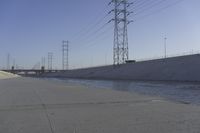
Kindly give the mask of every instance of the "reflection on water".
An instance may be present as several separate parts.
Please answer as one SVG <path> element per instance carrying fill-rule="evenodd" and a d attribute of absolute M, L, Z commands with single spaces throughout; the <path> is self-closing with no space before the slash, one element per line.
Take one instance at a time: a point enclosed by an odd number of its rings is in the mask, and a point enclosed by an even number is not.
<path fill-rule="evenodd" d="M 169 100 L 173 100 L 182 102 L 187 103 L 196 104 L 200 105 L 200 84 L 198 83 L 185 83 L 177 82 L 179 83 L 173 82 L 152 82 L 132 81 L 123 81 L 97 80 L 68 79 L 60 79 L 65 82 L 72 83 L 83 84 L 93 88 L 106 88 L 121 91 L 136 92 L 141 94 L 153 96 L 157 96 L 169 99 Z"/>
<path fill-rule="evenodd" d="M 130 88 L 131 82 L 124 82 L 118 81 L 120 82 L 114 82 L 113 80 L 111 88 L 119 91 L 131 91 L 129 90 Z"/>

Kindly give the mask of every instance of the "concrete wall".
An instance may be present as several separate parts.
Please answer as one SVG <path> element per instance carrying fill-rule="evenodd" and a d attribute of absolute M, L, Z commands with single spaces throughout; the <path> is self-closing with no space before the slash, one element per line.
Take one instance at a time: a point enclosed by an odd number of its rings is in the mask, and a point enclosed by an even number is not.
<path fill-rule="evenodd" d="M 73 70 L 68 71 L 64 73 L 60 73 L 50 74 L 47 76 L 53 76 L 69 78 L 80 78 L 101 79 L 115 79 L 124 80 L 122 79 L 131 80 L 147 80 L 168 81 L 200 81 L 200 54 L 194 54 L 196 55 L 191 55 L 171 58 L 154 60 L 139 62 L 132 64 L 128 64 L 120 65 L 119 67 L 109 66 L 98 67 L 92 68 Z"/>

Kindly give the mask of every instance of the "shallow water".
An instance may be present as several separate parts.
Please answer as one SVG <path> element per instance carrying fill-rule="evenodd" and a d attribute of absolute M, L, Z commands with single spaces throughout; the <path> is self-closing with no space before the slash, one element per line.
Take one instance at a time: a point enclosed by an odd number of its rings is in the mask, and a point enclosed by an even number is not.
<path fill-rule="evenodd" d="M 116 90 L 121 91 L 127 91 L 131 93 L 134 92 L 146 95 L 163 97 L 164 98 L 175 101 L 182 102 L 190 104 L 195 104 L 200 105 L 200 85 L 199 83 L 195 83 L 175 82 L 153 82 L 133 81 L 121 81 L 101 80 L 94 80 L 74 79 L 56 79 L 63 82 L 81 84 L 89 86 L 87 87 L 98 88 L 104 88 Z"/>

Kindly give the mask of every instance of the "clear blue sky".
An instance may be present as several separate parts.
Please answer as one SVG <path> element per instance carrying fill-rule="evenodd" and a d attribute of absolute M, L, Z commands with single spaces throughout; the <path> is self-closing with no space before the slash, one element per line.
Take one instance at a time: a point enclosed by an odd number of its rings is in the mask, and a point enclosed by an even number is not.
<path fill-rule="evenodd" d="M 70 67 L 73 68 L 99 65 L 112 64 L 113 33 L 113 23 L 106 25 L 102 30 L 97 30 L 103 25 L 109 21 L 112 17 L 112 15 L 108 16 L 104 19 L 102 19 L 111 8 L 108 5 L 109 0 L 0 0 L 0 67 L 6 67 L 6 57 L 7 53 L 10 53 L 12 59 L 15 59 L 17 65 L 32 68 L 36 63 L 40 62 L 42 57 L 47 57 L 48 52 L 54 52 L 53 68 L 61 68 L 61 50 L 62 40 L 70 40 Z M 128 28 L 129 38 L 129 47 L 130 59 L 138 59 L 159 56 L 163 56 L 163 51 L 164 37 L 167 36 L 167 52 L 169 55 L 176 54 L 180 54 L 184 52 L 196 51 L 200 50 L 200 0 L 184 0 L 181 2 L 175 4 L 175 0 L 129 0 L 130 2 L 137 1 L 130 9 L 138 15 L 132 15 L 128 18 L 136 22 L 130 24 Z"/>

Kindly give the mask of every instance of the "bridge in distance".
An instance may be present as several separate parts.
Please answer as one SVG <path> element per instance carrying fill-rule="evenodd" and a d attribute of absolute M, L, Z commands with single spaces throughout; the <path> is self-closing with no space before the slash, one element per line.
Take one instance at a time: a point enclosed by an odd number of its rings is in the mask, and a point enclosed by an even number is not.
<path fill-rule="evenodd" d="M 4 70 L 1 71 L 3 71 L 15 74 L 24 75 L 40 75 L 45 73 L 49 73 L 62 72 L 63 71 L 63 72 L 67 70 L 54 70 L 53 68 L 53 70 L 39 69 L 12 69 L 6 70 L 8 69 Z"/>

